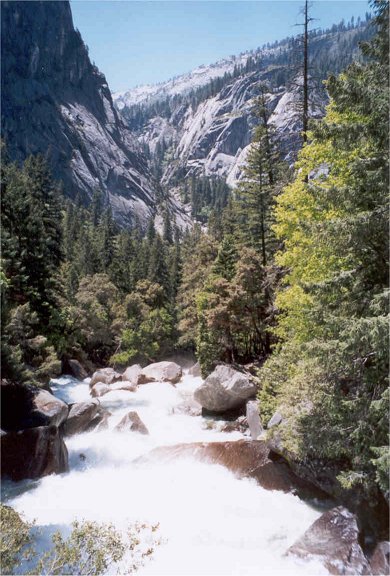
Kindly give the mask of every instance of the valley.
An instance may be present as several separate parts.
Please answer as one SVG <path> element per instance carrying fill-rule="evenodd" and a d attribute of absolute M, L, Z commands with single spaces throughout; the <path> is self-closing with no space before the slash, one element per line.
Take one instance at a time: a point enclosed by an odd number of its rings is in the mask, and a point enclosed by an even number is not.
<path fill-rule="evenodd" d="M 64 0 L 1 1 L 2 51 L 1 106 L 1 369 L 2 534 L 1 574 L 151 574 L 160 575 L 329 574 L 384 575 L 389 573 L 389 357 L 388 336 L 389 82 L 388 1 L 373 0 L 365 17 L 341 21 L 323 29 L 314 25 L 314 7 L 304 0 L 294 35 L 219 60 L 157 84 L 147 84 L 113 93 L 73 21 L 75 6 Z M 124 26 L 117 14 L 138 14 L 137 24 L 149 34 L 151 23 L 143 18 L 144 3 L 120 3 L 90 2 L 81 8 L 103 14 L 119 33 L 98 39 L 112 51 L 112 70 L 120 64 L 119 37 Z M 180 3 L 170 3 L 170 8 L 181 19 Z M 128 79 L 135 69 L 121 72 Z M 219 2 L 206 7 L 219 11 Z"/>

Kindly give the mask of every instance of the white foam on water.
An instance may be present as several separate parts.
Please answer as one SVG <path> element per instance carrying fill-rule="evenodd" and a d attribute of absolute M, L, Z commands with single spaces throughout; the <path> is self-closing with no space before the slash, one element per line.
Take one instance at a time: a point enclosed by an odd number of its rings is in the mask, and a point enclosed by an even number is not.
<path fill-rule="evenodd" d="M 139 570 L 140 575 L 173 576 L 228 575 L 318 575 L 327 573 L 319 564 L 297 562 L 283 554 L 320 514 L 294 495 L 275 491 L 267 491 L 258 486 L 254 480 L 237 478 L 223 466 L 202 463 L 189 458 L 168 462 L 142 460 L 134 463 L 135 459 L 156 447 L 186 442 L 232 440 L 242 438 L 241 433 L 224 433 L 209 429 L 204 418 L 176 413 L 172 410 L 186 398 L 190 398 L 202 379 L 186 375 L 176 387 L 166 383 L 157 383 L 140 386 L 137 392 L 114 391 L 99 399 L 112 413 L 107 430 L 76 435 L 66 440 L 71 470 L 66 474 L 49 476 L 30 484 L 31 488 L 11 498 L 9 504 L 43 529 L 41 547 L 47 546 L 47 535 L 58 528 L 66 532 L 74 518 L 113 522 L 120 530 L 137 521 L 160 525 L 159 534 L 163 539 L 152 559 Z M 90 400 L 88 383 L 81 383 L 69 378 L 60 378 L 52 383 L 54 393 L 69 402 Z M 129 410 L 136 410 L 151 434 L 146 436 L 133 432 L 119 432 L 112 429 Z M 86 458 L 80 459 L 81 452 Z"/>

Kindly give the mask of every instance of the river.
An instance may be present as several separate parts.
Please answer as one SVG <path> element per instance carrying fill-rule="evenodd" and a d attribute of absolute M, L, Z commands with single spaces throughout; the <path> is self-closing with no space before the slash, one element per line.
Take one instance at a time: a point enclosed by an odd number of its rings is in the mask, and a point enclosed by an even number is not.
<path fill-rule="evenodd" d="M 244 436 L 238 432 L 220 432 L 221 423 L 174 411 L 187 398 L 191 398 L 194 390 L 201 383 L 201 379 L 185 374 L 181 382 L 175 387 L 167 383 L 155 383 L 139 386 L 137 392 L 113 391 L 99 399 L 112 414 L 108 429 L 80 434 L 66 439 L 70 469 L 69 473 L 49 476 L 33 482 L 3 483 L 3 493 L 6 501 L 29 520 L 34 520 L 41 531 L 41 546 L 45 546 L 54 529 L 66 530 L 74 519 L 89 519 L 101 522 L 110 521 L 120 529 L 135 521 L 159 525 L 158 531 L 162 541 L 152 556 L 139 570 L 138 575 L 179 576 L 194 575 L 283 575 L 326 574 L 323 568 L 313 563 L 303 563 L 284 556 L 285 552 L 321 513 L 294 495 L 275 491 L 266 491 L 250 479 L 240 479 L 220 465 L 202 463 L 189 458 L 172 462 L 133 462 L 156 447 L 198 441 L 238 440 Z M 62 377 L 51 382 L 54 394 L 69 403 L 90 400 L 88 384 L 69 377 Z M 136 410 L 150 432 L 148 436 L 133 432 L 119 432 L 112 429 L 129 410 Z"/>

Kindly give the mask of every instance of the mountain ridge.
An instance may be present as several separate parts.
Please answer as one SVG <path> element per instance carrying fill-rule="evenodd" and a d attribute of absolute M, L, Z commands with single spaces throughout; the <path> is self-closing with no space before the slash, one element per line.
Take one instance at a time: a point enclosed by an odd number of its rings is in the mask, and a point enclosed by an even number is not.
<path fill-rule="evenodd" d="M 145 158 L 137 140 L 131 133 L 113 104 L 111 94 L 105 77 L 89 59 L 88 50 L 79 32 L 75 30 L 69 1 L 6 2 L 1 2 L 3 71 L 1 84 L 2 124 L 2 137 L 6 144 L 7 154 L 12 161 L 21 162 L 31 154 L 45 154 L 54 178 L 61 182 L 65 196 L 74 199 L 78 197 L 87 205 L 98 188 L 102 191 L 104 204 L 111 207 L 115 219 L 121 226 L 130 226 L 137 220 L 145 227 L 150 219 L 155 217 L 158 207 L 158 186 L 151 175 Z M 170 202 L 172 211 L 181 211 L 176 202 Z"/>
<path fill-rule="evenodd" d="M 138 85 L 127 90 L 115 91 L 111 94 L 118 109 L 136 104 L 145 103 L 149 104 L 166 96 L 172 96 L 185 93 L 190 90 L 207 84 L 210 80 L 221 78 L 227 73 L 233 73 L 235 67 L 243 67 L 250 58 L 258 59 L 288 50 L 288 44 L 298 36 L 292 36 L 268 43 L 256 48 L 246 50 L 236 55 L 226 56 L 208 64 L 201 64 L 193 69 L 160 82 Z M 324 36 L 334 33 L 337 28 L 342 26 L 342 22 L 324 30 L 316 30 L 309 32 L 309 37 L 314 38 L 318 35 Z M 356 25 L 349 23 L 345 26 L 346 31 L 364 28 L 369 20 L 364 22 L 359 19 Z"/>
<path fill-rule="evenodd" d="M 118 96 L 113 95 L 114 103 L 126 119 L 129 127 L 138 137 L 139 142 L 149 154 L 151 162 L 163 164 L 161 182 L 169 189 L 177 187 L 183 188 L 183 180 L 194 177 L 224 178 L 230 187 L 234 187 L 241 177 L 252 138 L 252 133 L 257 121 L 254 112 L 254 104 L 259 84 L 267 85 L 267 97 L 270 119 L 277 130 L 283 157 L 292 165 L 300 146 L 301 116 L 299 108 L 301 100 L 300 45 L 299 37 L 290 38 L 254 52 L 248 52 L 215 64 L 217 68 L 201 67 L 201 83 L 196 85 L 197 74 L 191 73 L 152 87 L 142 94 L 141 88 Z M 358 57 L 358 43 L 372 35 L 367 22 L 355 26 L 335 25 L 329 30 L 312 32 L 310 36 L 311 88 L 310 117 L 319 118 L 324 115 L 327 98 L 326 90 L 316 77 L 324 79 L 329 72 L 336 73 Z M 220 77 L 214 77 L 205 84 L 205 80 L 214 71 L 223 71 L 217 65 L 221 62 L 229 62 Z"/>

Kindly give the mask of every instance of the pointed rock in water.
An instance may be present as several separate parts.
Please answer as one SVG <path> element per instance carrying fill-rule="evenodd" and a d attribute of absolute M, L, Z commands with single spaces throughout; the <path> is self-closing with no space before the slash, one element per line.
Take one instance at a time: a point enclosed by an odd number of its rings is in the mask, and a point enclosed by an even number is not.
<path fill-rule="evenodd" d="M 57 426 L 40 426 L 23 430 L 5 433 L 1 438 L 1 475 L 10 478 L 15 481 L 19 481 L 25 479 L 34 479 L 55 473 L 60 473 L 68 471 L 68 454 L 67 449 L 60 432 Z"/>
<path fill-rule="evenodd" d="M 331 574 L 338 575 L 352 575 L 357 576 L 369 573 L 368 563 L 359 543 L 359 533 L 356 516 L 344 507 L 340 506 L 326 512 L 318 519 L 313 524 L 295 544 L 288 549 L 287 554 L 310 560 L 316 560 L 322 563 Z"/>
<path fill-rule="evenodd" d="M 109 411 L 105 410 L 102 416 L 102 418 L 98 424 L 95 429 L 96 432 L 108 429 L 108 421 L 111 415 L 112 415 Z"/>
<path fill-rule="evenodd" d="M 89 423 L 85 429 L 85 431 L 91 431 L 95 430 L 96 431 L 100 425 L 101 424 L 105 422 L 107 422 L 109 416 L 111 416 L 111 413 L 107 410 L 99 406 L 98 412 L 95 416 Z"/>
<path fill-rule="evenodd" d="M 146 383 L 148 379 L 144 376 L 141 365 L 136 364 L 127 368 L 122 375 L 122 380 L 131 383 L 135 385 Z"/>
<path fill-rule="evenodd" d="M 246 406 L 246 418 L 249 428 L 252 440 L 257 440 L 263 432 L 263 428 L 260 417 L 259 412 L 259 405 L 258 401 L 249 401 Z"/>
<path fill-rule="evenodd" d="M 248 376 L 236 370 L 230 366 L 218 365 L 215 369 L 206 379 L 202 385 L 195 391 L 194 398 L 206 409 L 213 412 L 222 412 L 243 406 L 249 398 L 253 397 L 256 393 L 257 389 L 256 385 L 250 380 Z"/>
<path fill-rule="evenodd" d="M 100 382 L 98 382 L 91 388 L 90 393 L 93 398 L 97 398 L 102 396 L 109 392 L 112 388 L 107 384 Z"/>
<path fill-rule="evenodd" d="M 76 403 L 71 405 L 68 417 L 63 426 L 64 435 L 71 435 L 86 431 L 98 413 L 100 408 L 100 402 L 96 399 L 89 402 Z"/>
<path fill-rule="evenodd" d="M 181 379 L 182 375 L 182 368 L 177 364 L 173 362 L 165 361 L 154 363 L 149 365 L 143 369 L 143 374 L 146 378 L 148 382 L 160 381 L 161 382 L 169 382 L 173 384 L 177 383 Z"/>
<path fill-rule="evenodd" d="M 145 425 L 140 418 L 137 412 L 132 411 L 125 415 L 115 428 L 115 430 L 120 431 L 129 431 L 138 432 L 145 435 L 149 435 L 149 432 Z"/>
<path fill-rule="evenodd" d="M 92 376 L 89 385 L 91 389 L 96 383 L 103 383 L 109 385 L 122 379 L 121 375 L 111 368 L 104 368 L 96 371 Z"/>

